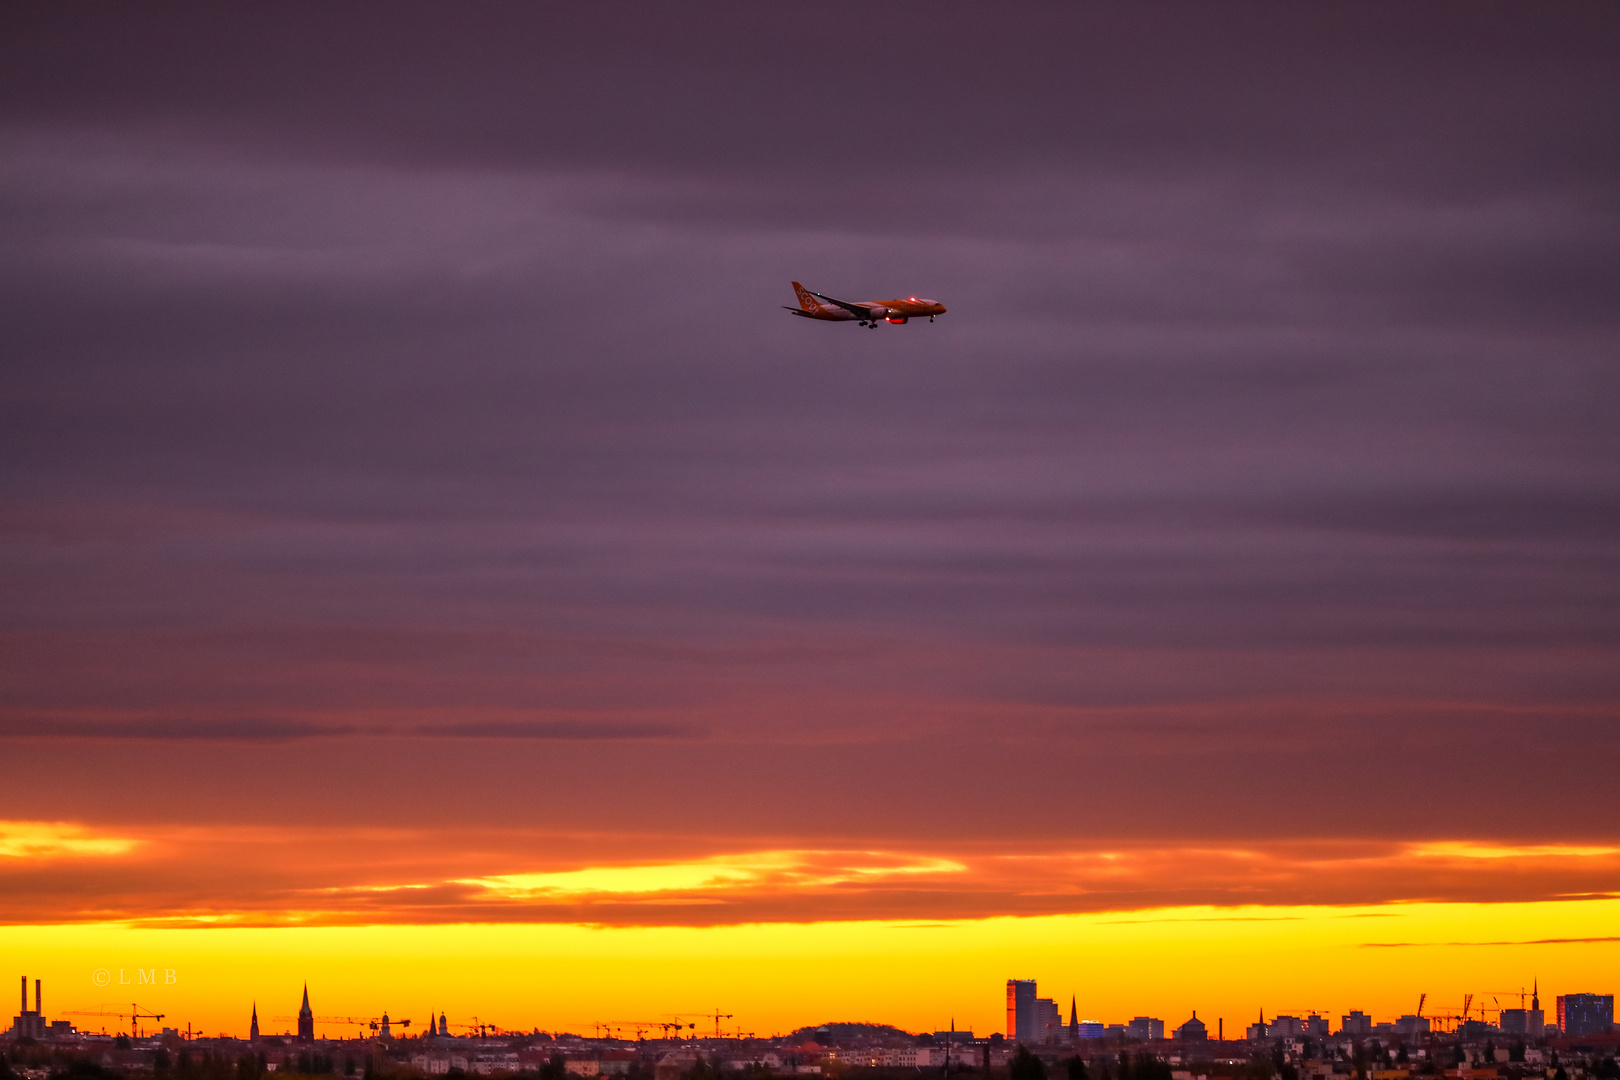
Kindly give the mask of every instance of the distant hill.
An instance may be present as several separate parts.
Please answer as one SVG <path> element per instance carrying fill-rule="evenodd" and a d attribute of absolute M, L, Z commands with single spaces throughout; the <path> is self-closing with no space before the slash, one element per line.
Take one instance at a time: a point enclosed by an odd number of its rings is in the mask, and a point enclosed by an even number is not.
<path fill-rule="evenodd" d="M 792 1032 L 789 1037 L 795 1039 L 821 1041 L 825 1039 L 835 1042 L 845 1042 L 863 1039 L 875 1040 L 914 1037 L 909 1033 L 889 1025 L 860 1022 L 833 1022 L 820 1025 L 805 1026 Z"/>

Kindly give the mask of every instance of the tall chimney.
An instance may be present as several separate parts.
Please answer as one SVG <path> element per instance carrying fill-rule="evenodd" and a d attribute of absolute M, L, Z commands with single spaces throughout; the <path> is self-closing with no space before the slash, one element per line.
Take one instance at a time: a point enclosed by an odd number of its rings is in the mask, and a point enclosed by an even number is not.
<path fill-rule="evenodd" d="M 21 978 L 21 1000 L 20 1011 L 26 1013 L 27 1011 L 27 979 L 25 974 Z"/>
<path fill-rule="evenodd" d="M 41 979 L 35 979 L 36 999 L 36 1007 L 35 1012 L 42 1015 L 41 996 Z"/>

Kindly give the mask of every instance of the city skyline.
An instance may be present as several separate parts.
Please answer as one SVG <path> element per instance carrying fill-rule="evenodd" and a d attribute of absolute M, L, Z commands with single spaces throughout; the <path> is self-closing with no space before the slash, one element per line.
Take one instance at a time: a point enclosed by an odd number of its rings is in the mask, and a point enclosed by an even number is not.
<path fill-rule="evenodd" d="M 1064 946 L 1053 946 L 1059 920 L 1005 920 L 999 936 L 988 936 L 983 922 L 927 927 L 878 924 L 622 930 L 535 926 L 399 927 L 133 932 L 122 927 L 2 930 L 0 946 L 45 977 L 62 1009 L 80 1008 L 135 993 L 135 1000 L 209 1031 L 237 1031 L 256 1002 L 265 1015 L 295 1015 L 298 989 L 309 979 L 325 1013 L 415 1019 L 424 1008 L 519 1029 L 588 1031 L 594 1022 L 724 1007 L 744 1029 L 764 1034 L 832 1020 L 866 1020 L 918 1031 L 942 1030 L 949 1021 L 983 1034 L 1004 1029 L 1007 957 L 1064 1001 L 1075 996 L 1081 1019 L 1110 1023 L 1148 1014 L 1175 1026 L 1192 1015 L 1246 1027 L 1257 1015 L 1364 1012 L 1386 1021 L 1414 1011 L 1422 994 L 1432 1015 L 1456 1012 L 1467 994 L 1483 1009 L 1517 980 L 1507 973 L 1526 945 L 1483 947 L 1451 941 L 1459 929 L 1487 929 L 1460 921 L 1457 907 L 1436 906 L 1392 917 L 1375 910 L 1335 910 L 1338 935 L 1304 942 L 1294 924 L 1308 914 L 1285 910 L 1179 913 L 1181 939 L 1164 942 L 1165 922 L 1115 920 L 1069 929 Z M 1600 960 L 1592 963 L 1593 943 L 1529 947 L 1551 963 L 1524 980 L 1525 993 L 1537 984 L 1549 1012 L 1558 994 L 1606 991 L 1609 970 Z M 123 991 L 95 986 L 85 965 L 130 941 L 132 933 L 175 961 L 175 983 L 163 984 L 162 970 L 143 987 L 132 961 Z M 1366 948 L 1356 926 L 1394 922 L 1418 940 L 1404 949 Z M 1578 928 L 1599 940 L 1613 913 L 1609 904 L 1588 903 Z M 1409 950 L 1427 955 L 1410 969 L 1429 974 L 1422 980 L 1390 977 L 1390 955 Z M 883 981 L 850 980 L 846 973 L 875 954 L 886 958 Z M 1222 949 L 1212 949 L 1199 931 L 1217 918 L 1229 933 Z M 1109 972 L 1107 986 L 1075 974 L 1089 969 Z M 292 987 L 291 1001 L 268 1007 L 279 987 Z M 1520 922 L 1525 910 L 1499 912 L 1506 926 Z"/>
<path fill-rule="evenodd" d="M 917 1033 L 947 1044 L 1003 1044 L 1007 1046 L 1091 1048 L 1087 1053 L 1106 1053 L 1109 1044 L 1172 1042 L 1187 1045 L 1207 1042 L 1264 1043 L 1280 1040 L 1375 1039 L 1421 1047 L 1439 1039 L 1476 1042 L 1496 1036 L 1516 1040 L 1521 1048 L 1547 1039 L 1614 1038 L 1614 995 L 1583 992 L 1556 995 L 1551 1017 L 1543 1009 L 1537 980 L 1504 1005 L 1497 994 L 1466 994 L 1459 1013 L 1421 993 L 1415 1011 L 1384 1019 L 1356 1008 L 1337 1018 L 1321 1009 L 1268 1013 L 1262 1008 L 1252 1024 L 1235 1023 L 1228 1037 L 1224 1017 L 1200 1021 L 1196 1009 L 1180 1023 L 1140 1014 L 1114 1023 L 1081 1017 L 1073 994 L 1067 1022 L 1056 999 L 1040 997 L 1038 980 L 1008 979 L 1005 983 L 1004 1028 L 976 1032 L 952 1016 L 947 1028 Z M 452 1024 L 446 1011 L 430 1009 L 415 1019 L 387 1011 L 369 1017 L 317 1015 L 305 982 L 296 1014 L 269 1016 L 270 1021 L 296 1022 L 296 1031 L 261 1026 L 257 999 L 250 1007 L 246 1041 L 273 1045 L 396 1039 L 472 1039 L 528 1035 L 621 1043 L 781 1039 L 789 1032 L 753 1032 L 731 1012 L 664 1012 L 661 1020 L 595 1020 L 588 1025 L 590 1035 L 561 1026 L 498 1024 L 475 1017 Z M 135 1004 L 121 1014 L 67 1008 L 53 1023 L 43 1009 L 43 979 L 34 979 L 31 1011 L 28 976 L 23 975 L 19 1015 L 0 1037 L 50 1042 L 92 1034 L 96 1023 L 82 1018 L 116 1016 L 115 1031 L 140 1037 L 142 1020 L 148 1024 L 147 1036 L 184 1032 L 185 1038 L 243 1039 L 233 1031 L 211 1032 L 190 1022 L 162 1025 L 170 1017 Z M 795 1031 L 813 1030 L 833 1022 L 823 1021 L 797 1025 Z M 875 1020 L 853 1025 L 891 1027 Z"/>

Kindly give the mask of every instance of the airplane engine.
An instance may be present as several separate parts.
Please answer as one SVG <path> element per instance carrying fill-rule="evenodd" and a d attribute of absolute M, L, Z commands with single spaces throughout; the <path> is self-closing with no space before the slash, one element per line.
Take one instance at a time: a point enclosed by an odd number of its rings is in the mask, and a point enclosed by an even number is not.
<path fill-rule="evenodd" d="M 874 306 L 867 309 L 870 313 L 870 317 L 872 321 L 882 318 L 887 318 L 890 313 L 886 307 L 878 306 Z"/>

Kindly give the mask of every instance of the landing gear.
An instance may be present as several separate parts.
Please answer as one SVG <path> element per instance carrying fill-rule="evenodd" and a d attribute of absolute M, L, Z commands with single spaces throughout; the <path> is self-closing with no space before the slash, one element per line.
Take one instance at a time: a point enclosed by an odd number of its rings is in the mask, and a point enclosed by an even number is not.
<path fill-rule="evenodd" d="M 929 320 L 932 324 L 935 320 L 935 316 L 930 316 Z"/>
<path fill-rule="evenodd" d="M 864 328 L 869 324 L 865 320 L 858 322 L 858 325 Z"/>

